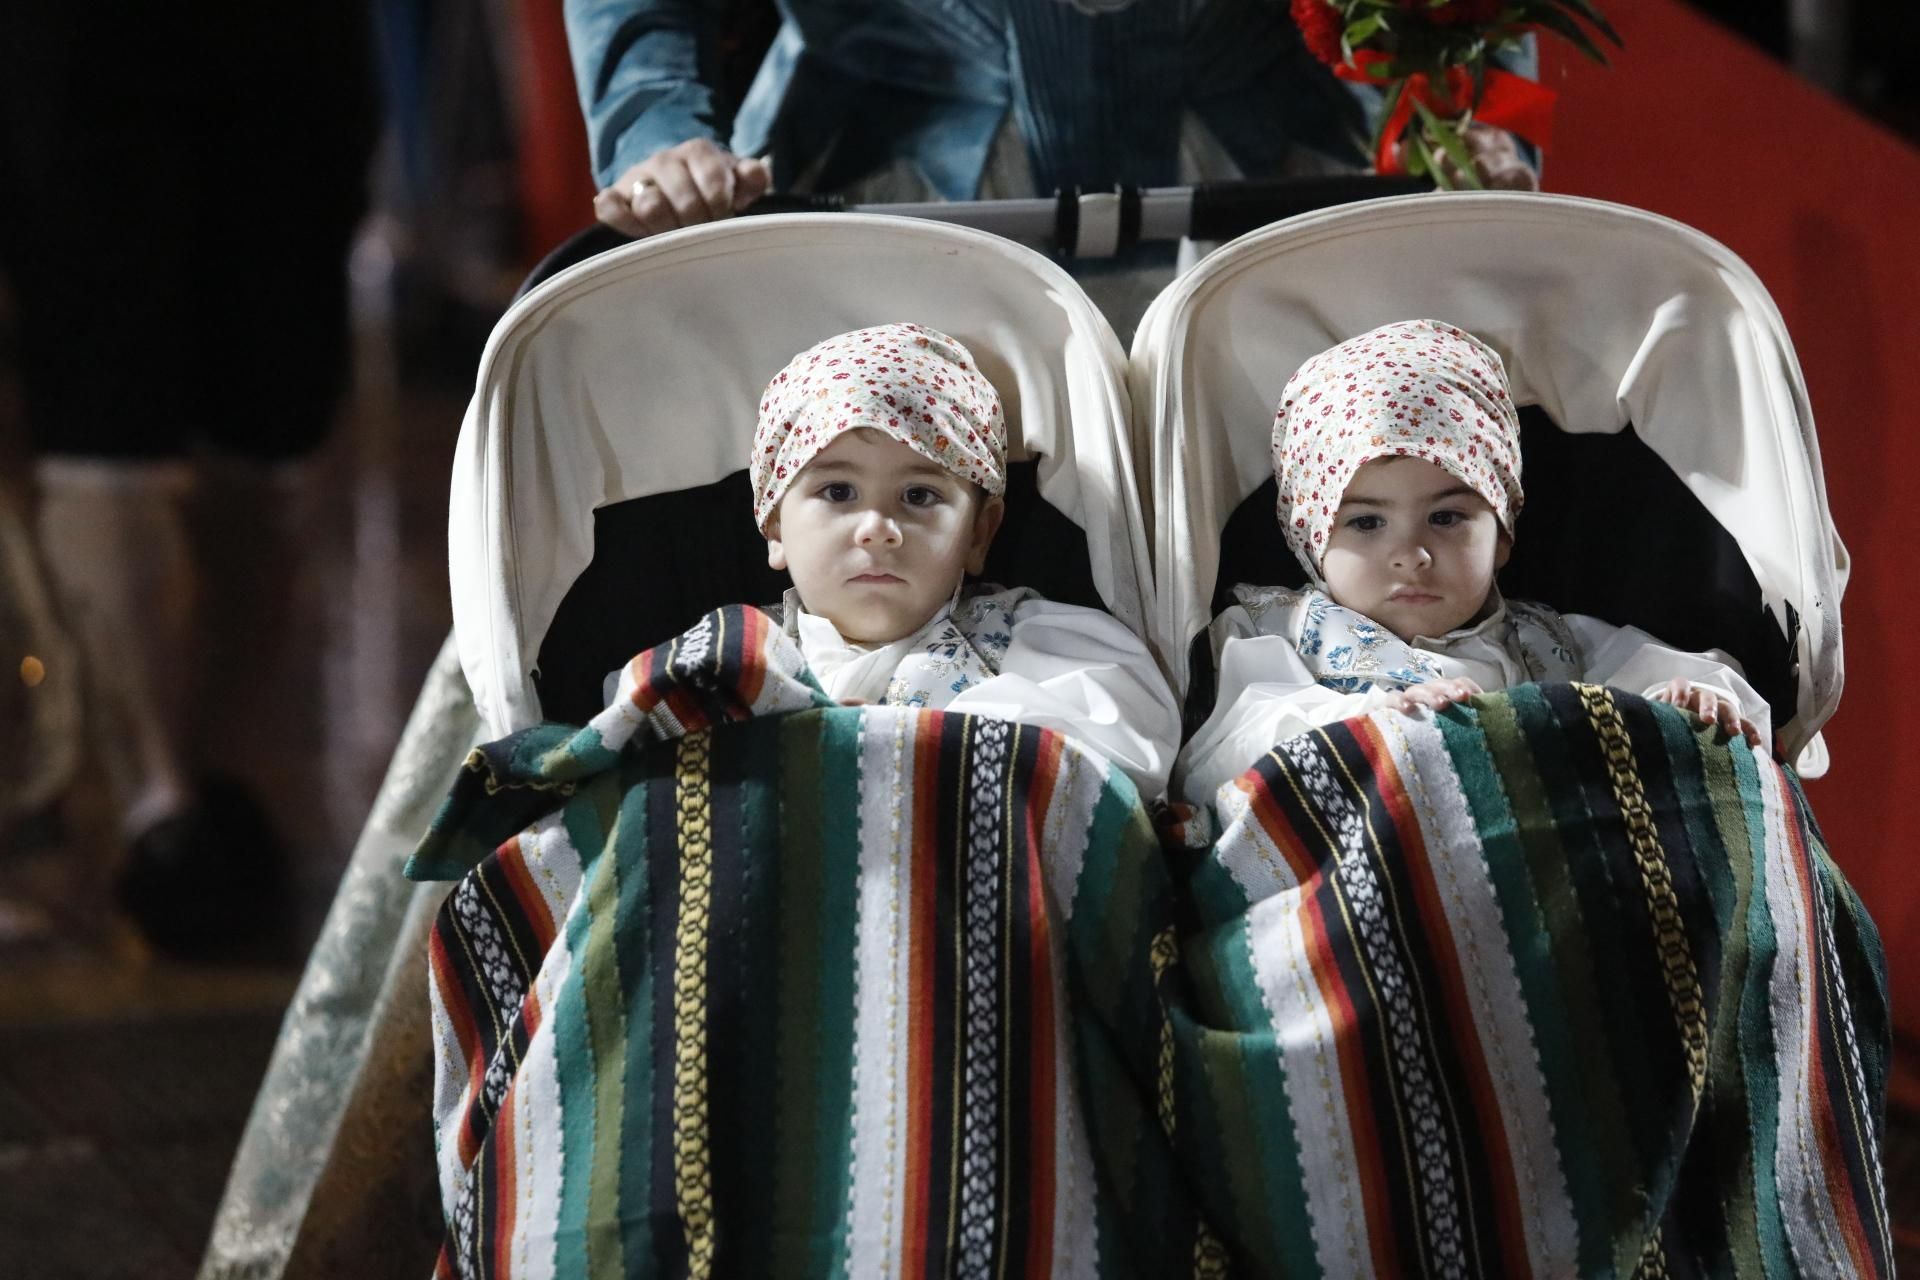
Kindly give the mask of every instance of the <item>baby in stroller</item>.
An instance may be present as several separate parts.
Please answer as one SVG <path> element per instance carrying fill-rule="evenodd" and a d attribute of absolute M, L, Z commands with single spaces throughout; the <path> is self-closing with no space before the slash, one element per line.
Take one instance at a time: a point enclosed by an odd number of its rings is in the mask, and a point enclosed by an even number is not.
<path fill-rule="evenodd" d="M 760 407 L 750 463 L 756 522 L 767 540 L 768 565 L 793 577 L 776 616 L 825 692 L 837 701 L 955 711 L 1055 729 L 1089 746 L 1125 772 L 1148 800 L 1164 791 L 1179 739 L 1178 706 L 1144 643 L 1117 620 L 1099 610 L 1048 601 L 1029 589 L 966 584 L 966 575 L 980 573 L 1004 513 L 1006 429 L 999 395 L 961 342 L 917 324 L 888 324 L 833 337 L 798 355 L 770 384 Z"/>
<path fill-rule="evenodd" d="M 1640 630 L 1501 596 L 1495 575 L 1508 559 L 1522 502 L 1520 425 L 1500 355 L 1468 333 L 1438 321 L 1389 323 L 1309 359 L 1287 384 L 1274 424 L 1272 452 L 1282 533 L 1312 580 L 1306 590 L 1240 585 L 1209 632 L 1219 681 L 1215 707 L 1182 754 L 1175 789 L 1198 807 L 1279 740 L 1383 707 L 1440 710 L 1472 695 L 1531 681 L 1582 681 L 1618 687 L 1686 708 L 1762 750 L 1771 746 L 1769 706 L 1724 652 L 1681 653 Z"/>

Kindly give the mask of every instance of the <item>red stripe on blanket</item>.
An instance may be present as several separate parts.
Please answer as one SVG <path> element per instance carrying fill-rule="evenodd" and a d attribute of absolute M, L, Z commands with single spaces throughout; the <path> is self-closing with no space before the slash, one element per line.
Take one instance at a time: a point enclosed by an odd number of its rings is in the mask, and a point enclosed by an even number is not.
<path fill-rule="evenodd" d="M 629 696 L 630 703 L 643 715 L 649 714 L 659 702 L 658 690 L 654 682 L 655 650 L 649 649 L 636 656 L 628 665 L 634 679 L 634 690 Z"/>
<path fill-rule="evenodd" d="M 517 1106 L 517 1088 L 510 1086 L 503 1098 L 497 1116 L 490 1155 L 493 1167 L 494 1193 L 492 1199 L 496 1218 L 491 1234 L 493 1249 L 492 1277 L 496 1280 L 510 1280 L 515 1275 L 513 1249 L 516 1233 L 517 1188 L 516 1179 L 517 1167 L 514 1116 Z"/>
<path fill-rule="evenodd" d="M 1369 1072 L 1359 1043 L 1361 1030 L 1358 1016 L 1331 951 L 1330 939 L 1318 892 L 1328 875 L 1316 873 L 1302 897 L 1303 908 L 1299 915 L 1304 947 L 1317 985 L 1326 1004 L 1354 1149 L 1364 1217 L 1364 1236 L 1371 1243 L 1375 1272 L 1386 1276 L 1398 1273 L 1392 1242 L 1393 1233 L 1380 1138 L 1368 1088 Z"/>
<path fill-rule="evenodd" d="M 939 856 L 937 812 L 927 799 L 938 795 L 941 723 L 939 715 L 924 713 L 915 717 L 912 766 L 913 788 L 910 847 L 913 851 L 908 910 L 910 942 L 909 1054 L 904 1216 L 900 1259 L 902 1280 L 918 1280 L 925 1275 L 927 1234 L 929 1216 L 928 1187 L 933 1144 L 934 1032 L 940 1013 L 933 1008 L 936 945 L 938 937 Z"/>
<path fill-rule="evenodd" d="M 1290 821 L 1281 810 L 1265 777 L 1249 771 L 1235 780 L 1234 784 L 1248 796 L 1251 809 L 1260 828 L 1279 851 L 1298 883 L 1304 885 L 1318 874 L 1319 867 L 1303 841 L 1297 836 Z"/>
<path fill-rule="evenodd" d="M 1373 771 L 1411 883 L 1445 1010 L 1435 1029 L 1450 1027 L 1457 1033 L 1441 1038 L 1455 1048 L 1459 1070 L 1469 1089 L 1485 1151 L 1486 1168 L 1499 1217 L 1501 1245 L 1510 1266 L 1528 1257 L 1523 1227 L 1522 1196 L 1516 1180 L 1506 1128 L 1467 991 L 1466 978 L 1438 884 L 1432 859 L 1405 783 L 1377 725 L 1371 718 L 1354 726 L 1356 740 Z"/>
<path fill-rule="evenodd" d="M 668 709 L 689 734 L 709 728 L 710 718 L 698 695 L 682 686 L 676 685 L 666 691 L 663 699 Z"/>
<path fill-rule="evenodd" d="M 473 1136 L 474 1128 L 470 1121 L 472 1109 L 479 1103 L 486 1066 L 486 1061 L 471 1009 L 463 997 L 463 989 L 457 968 L 446 950 L 443 932 L 437 927 L 430 934 L 428 948 L 433 987 L 441 992 L 443 1005 L 469 1075 L 466 1091 L 467 1106 L 454 1129 L 458 1142 L 460 1163 L 465 1167 L 471 1164 L 479 1148 Z"/>
<path fill-rule="evenodd" d="M 530 1045 L 544 1020 L 544 1007 L 538 997 L 537 990 L 530 986 L 521 1006 L 520 1023 L 524 1031 L 525 1042 Z"/>
<path fill-rule="evenodd" d="M 1052 1262 L 1055 1179 L 1056 1069 L 1051 938 L 1049 930 L 1045 873 L 1041 863 L 1046 821 L 1058 779 L 1064 741 L 1060 734 L 1044 736 L 1035 764 L 1025 813 L 1026 827 L 1031 1014 L 1030 1133 L 1028 1145 L 1029 1233 L 1025 1275 L 1048 1275 Z"/>
<path fill-rule="evenodd" d="M 755 706 L 764 686 L 766 673 L 766 657 L 765 640 L 770 630 L 770 618 L 757 608 L 738 611 L 742 621 L 741 650 L 743 657 L 738 683 L 739 695 L 744 711 Z"/>
<path fill-rule="evenodd" d="M 534 931 L 539 955 L 545 956 L 557 933 L 558 923 L 552 916 L 545 898 L 535 883 L 519 839 L 515 838 L 498 853 L 496 862 L 503 872 L 522 914 Z"/>
<path fill-rule="evenodd" d="M 1791 848 L 1790 868 L 1806 929 L 1801 944 L 1809 966 L 1807 1034 L 1810 1102 L 1814 1110 L 1815 1133 L 1830 1200 L 1857 1275 L 1877 1276 L 1874 1256 L 1858 1211 L 1862 1199 L 1872 1193 L 1866 1189 L 1855 1189 L 1833 1106 L 1833 1094 L 1825 1069 L 1820 1027 L 1829 1023 L 1837 1028 L 1838 1020 L 1823 1011 L 1828 989 L 1821 979 L 1825 964 L 1814 899 L 1812 856 L 1793 805 L 1791 784 L 1778 764 L 1767 758 L 1763 766 L 1773 770 L 1782 805 L 1781 823 Z"/>

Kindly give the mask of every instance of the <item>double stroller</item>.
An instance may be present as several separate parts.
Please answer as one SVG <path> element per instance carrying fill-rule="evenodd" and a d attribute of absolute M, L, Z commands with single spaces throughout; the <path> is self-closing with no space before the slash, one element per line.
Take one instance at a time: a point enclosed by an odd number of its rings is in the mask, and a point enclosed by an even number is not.
<path fill-rule="evenodd" d="M 1847 565 L 1828 516 L 1807 397 L 1778 316 L 1750 272 L 1710 240 L 1647 214 L 1561 197 L 1400 198 L 1302 216 L 1239 240 L 1177 280 L 1149 310 L 1129 357 L 1074 280 L 1048 259 L 981 232 L 895 218 L 805 215 L 694 228 L 589 260 L 530 291 L 490 340 L 458 448 L 450 525 L 456 634 L 430 677 L 285 1028 L 228 1187 L 204 1275 L 370 1268 L 365 1241 L 443 1224 L 445 1274 L 1012 1274 L 1883 1275 L 1891 1258 L 1878 1154 L 1888 1032 L 1877 937 L 1824 850 L 1792 773 L 1640 699 L 1573 686 L 1525 686 L 1420 723 L 1384 713 L 1296 741 L 1247 784 L 1254 801 L 1211 839 L 1177 838 L 1071 739 L 1031 730 L 1011 744 L 958 715 L 792 701 L 744 603 L 777 598 L 741 473 L 761 388 L 793 353 L 838 332 L 908 318 L 960 337 L 1008 405 L 1009 510 L 985 577 L 1106 610 L 1144 637 L 1195 716 L 1210 698 L 1205 626 L 1234 581 L 1279 582 L 1290 563 L 1273 522 L 1266 432 L 1282 382 L 1307 355 L 1387 320 L 1432 314 L 1477 333 L 1505 355 L 1525 419 L 1529 498 L 1508 589 L 1738 656 L 1773 705 L 1781 748 L 1814 773 L 1841 681 L 1838 605 Z M 643 650 L 672 729 L 614 748 L 544 721 L 589 722 L 606 675 Z M 452 880 L 402 891 L 397 866 L 452 786 L 417 872 Z M 438 1161 L 395 1155 L 395 1125 L 425 1136 L 430 1095 Z"/>

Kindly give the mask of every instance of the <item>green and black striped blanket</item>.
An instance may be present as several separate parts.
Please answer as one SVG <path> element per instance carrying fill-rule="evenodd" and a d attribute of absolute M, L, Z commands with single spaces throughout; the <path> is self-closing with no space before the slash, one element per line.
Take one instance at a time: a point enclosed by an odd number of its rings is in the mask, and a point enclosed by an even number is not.
<path fill-rule="evenodd" d="M 1792 775 L 1667 708 L 1585 686 L 1528 686 L 1422 721 L 1386 712 L 1288 741 L 1246 774 L 1212 844 L 1164 848 L 1125 777 L 1052 732 L 944 713 L 832 705 L 764 615 L 736 607 L 632 662 L 613 704 L 583 730 L 546 725 L 476 751 L 408 874 L 456 880 L 431 941 L 439 1164 L 448 1231 L 441 1274 L 474 1277 L 713 1275 L 1841 1276 L 1887 1274 L 1890 1255 L 1878 1156 L 1888 1037 L 1883 968 L 1873 927 L 1829 861 Z"/>

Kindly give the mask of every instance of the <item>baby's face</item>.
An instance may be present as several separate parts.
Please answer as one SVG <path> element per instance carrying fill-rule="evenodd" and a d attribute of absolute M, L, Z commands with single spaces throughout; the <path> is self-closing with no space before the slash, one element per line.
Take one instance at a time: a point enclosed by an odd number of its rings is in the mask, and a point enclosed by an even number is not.
<path fill-rule="evenodd" d="M 977 489 L 899 442 L 876 431 L 861 429 L 840 435 L 802 470 L 781 500 L 767 531 L 769 565 L 788 570 L 807 610 L 827 618 L 846 639 L 865 644 L 889 643 L 918 631 L 954 593 L 966 572 L 980 572 L 1004 510 L 1000 499 L 984 497 Z"/>
<path fill-rule="evenodd" d="M 1369 461 L 1358 470 L 1343 495 L 1322 562 L 1322 572 L 1333 600 L 1382 624 L 1403 640 L 1440 636 L 1475 619 L 1485 608 L 1493 591 L 1495 573 L 1507 560 L 1511 543 L 1485 499 L 1439 465 L 1418 458 L 1396 457 Z"/>

